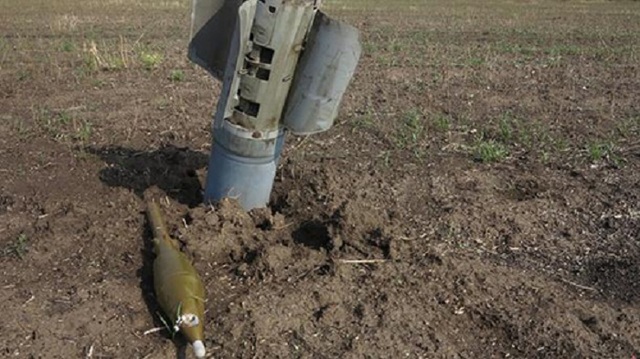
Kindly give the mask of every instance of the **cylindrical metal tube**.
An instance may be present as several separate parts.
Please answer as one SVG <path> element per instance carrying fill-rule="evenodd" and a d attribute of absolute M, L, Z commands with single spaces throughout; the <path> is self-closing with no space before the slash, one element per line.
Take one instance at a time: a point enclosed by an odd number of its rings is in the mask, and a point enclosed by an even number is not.
<path fill-rule="evenodd" d="M 226 197 L 236 198 L 245 210 L 267 206 L 273 185 L 277 163 L 284 140 L 284 134 L 281 119 L 285 101 L 290 88 L 304 39 L 309 29 L 316 9 L 312 1 L 250 0 L 239 5 L 238 20 L 229 50 L 229 58 L 225 72 L 222 92 L 214 120 L 213 133 L 214 140 L 209 165 L 204 198 L 205 202 L 217 201 Z"/>
<path fill-rule="evenodd" d="M 301 58 L 296 73 L 292 90 L 289 94 L 283 118 L 284 126 L 293 133 L 299 135 L 308 135 L 329 130 L 338 114 L 342 98 L 355 71 L 361 52 L 361 48 L 358 31 L 354 27 L 330 18 L 320 12 L 316 16 L 308 38 L 306 49 Z"/>
<path fill-rule="evenodd" d="M 274 180 L 279 158 L 284 141 L 284 131 L 280 128 L 273 139 L 252 140 L 238 134 L 241 129 L 237 127 L 232 130 L 227 121 L 226 126 L 217 129 L 215 133 L 217 138 L 214 142 L 210 158 L 204 197 L 206 202 L 217 201 L 223 198 L 236 198 L 241 206 L 248 210 L 254 208 L 263 207 L 268 203 Z"/>

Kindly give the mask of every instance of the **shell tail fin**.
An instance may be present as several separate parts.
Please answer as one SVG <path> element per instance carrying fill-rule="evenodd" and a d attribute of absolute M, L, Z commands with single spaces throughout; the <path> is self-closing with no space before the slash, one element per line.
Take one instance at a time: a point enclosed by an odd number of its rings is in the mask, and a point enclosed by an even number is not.
<path fill-rule="evenodd" d="M 163 217 L 158 204 L 153 200 L 149 200 L 147 203 L 147 215 L 149 219 L 150 224 L 152 228 L 155 241 L 165 241 L 172 245 L 173 247 L 178 248 L 177 243 L 169 236 L 166 224 Z"/>

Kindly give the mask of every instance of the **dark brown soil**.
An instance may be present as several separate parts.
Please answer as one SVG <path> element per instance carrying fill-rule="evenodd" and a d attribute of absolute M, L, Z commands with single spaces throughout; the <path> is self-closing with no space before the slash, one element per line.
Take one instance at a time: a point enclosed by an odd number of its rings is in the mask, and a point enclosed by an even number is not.
<path fill-rule="evenodd" d="M 209 121 L 220 86 L 185 59 L 188 5 L 142 1 L 131 6 L 116 2 L 49 5 L 44 14 L 38 1 L 26 1 L 28 6 L 0 5 L 0 289 L 5 309 L 0 325 L 0 358 L 174 358 L 183 352 L 163 333 L 142 334 L 159 324 L 152 286 L 150 234 L 144 214 L 144 196 L 159 197 L 173 236 L 183 243 L 207 286 L 206 344 L 211 358 L 632 358 L 640 353 L 640 75 L 640 2 L 523 2 L 491 1 L 476 5 L 455 1 L 390 9 L 380 2 L 327 3 L 329 13 L 361 28 L 365 52 L 334 129 L 308 138 L 288 137 L 269 208 L 244 213 L 231 199 L 208 207 L 201 203 L 210 142 Z M 92 40 L 103 58 L 121 56 L 109 69 L 95 64 Z M 148 66 L 141 53 L 162 53 L 162 62 Z"/>

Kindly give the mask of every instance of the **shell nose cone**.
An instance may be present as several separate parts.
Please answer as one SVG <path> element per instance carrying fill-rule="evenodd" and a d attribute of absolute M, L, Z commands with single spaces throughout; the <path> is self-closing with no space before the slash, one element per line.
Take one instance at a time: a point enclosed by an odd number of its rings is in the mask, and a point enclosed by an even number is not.
<path fill-rule="evenodd" d="M 204 358 L 206 353 L 206 351 L 203 342 L 200 340 L 196 340 L 192 345 L 193 347 L 194 353 L 197 358 Z"/>

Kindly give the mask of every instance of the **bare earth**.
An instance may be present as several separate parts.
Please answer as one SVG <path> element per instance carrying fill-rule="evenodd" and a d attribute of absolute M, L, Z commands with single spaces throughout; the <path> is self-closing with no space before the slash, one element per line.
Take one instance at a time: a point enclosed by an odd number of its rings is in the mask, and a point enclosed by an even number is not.
<path fill-rule="evenodd" d="M 211 358 L 631 358 L 640 351 L 640 1 L 327 1 L 325 11 L 361 29 L 364 53 L 334 129 L 308 138 L 288 137 L 269 208 L 245 213 L 231 200 L 207 207 L 200 203 L 210 145 L 210 120 L 221 85 L 186 60 L 190 1 L 23 1 L 0 2 L 0 300 L 5 305 L 0 326 L 0 358 L 176 358 L 183 350 L 164 333 L 142 334 L 159 325 L 152 287 L 150 233 L 144 214 L 144 196 L 160 198 L 173 235 L 183 241 L 208 289 L 206 343 Z"/>

